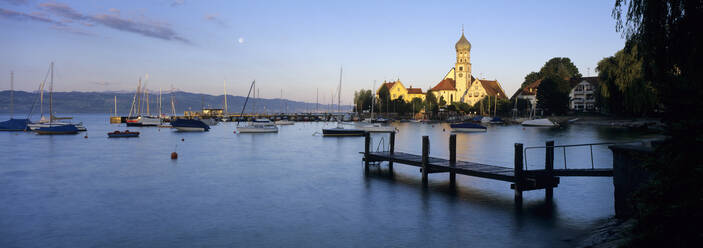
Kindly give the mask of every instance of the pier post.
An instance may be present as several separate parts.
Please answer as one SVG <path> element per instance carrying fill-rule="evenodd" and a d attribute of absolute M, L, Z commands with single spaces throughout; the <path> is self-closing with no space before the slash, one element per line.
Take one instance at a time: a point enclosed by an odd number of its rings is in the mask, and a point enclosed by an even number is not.
<path fill-rule="evenodd" d="M 428 172 L 429 152 L 429 137 L 427 136 L 423 136 L 422 139 L 422 182 L 424 186 L 427 186 L 428 182 Z"/>
<path fill-rule="evenodd" d="M 368 170 L 369 164 L 369 159 L 370 145 L 371 141 L 370 134 L 369 132 L 365 132 L 365 139 L 364 158 L 364 162 L 365 170 Z"/>
<path fill-rule="evenodd" d="M 545 164 L 545 173 L 549 179 L 551 184 L 551 182 L 554 177 L 554 141 L 547 141 L 545 147 L 546 145 Z M 552 188 L 551 185 L 545 188 L 545 198 L 548 202 L 553 200 L 553 186 Z"/>
<path fill-rule="evenodd" d="M 456 134 L 451 134 L 449 138 L 449 142 L 450 160 L 450 165 L 451 167 L 455 167 L 456 163 Z M 454 186 L 456 182 L 456 171 L 454 170 L 450 170 L 450 185 Z"/>
<path fill-rule="evenodd" d="M 395 142 L 395 132 L 391 132 L 390 135 L 389 145 L 390 149 L 389 152 L 391 156 L 394 154 Z M 389 160 L 388 165 L 389 166 L 389 170 L 392 170 L 393 168 L 393 162 L 390 158 Z"/>
<path fill-rule="evenodd" d="M 515 200 L 518 204 L 522 203 L 522 189 L 523 189 L 522 185 L 524 180 L 523 159 L 523 144 L 519 143 L 515 143 L 514 156 L 514 168 L 515 182 L 514 186 L 515 196 Z"/>

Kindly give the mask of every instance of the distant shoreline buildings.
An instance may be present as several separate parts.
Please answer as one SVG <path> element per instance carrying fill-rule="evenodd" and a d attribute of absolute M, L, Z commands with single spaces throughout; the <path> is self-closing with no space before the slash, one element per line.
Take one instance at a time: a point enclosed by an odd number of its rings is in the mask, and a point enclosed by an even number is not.
<path fill-rule="evenodd" d="M 442 80 L 429 90 L 438 99 L 443 99 L 449 104 L 456 102 L 461 102 L 473 105 L 485 97 L 493 97 L 501 99 L 508 99 L 504 91 L 500 84 L 497 80 L 483 80 L 475 78 L 471 74 L 471 65 L 470 56 L 471 44 L 466 38 L 462 29 L 462 34 L 459 40 L 455 45 L 456 55 L 456 59 L 455 66 L 449 70 Z M 377 91 L 376 95 L 378 98 L 378 93 L 383 87 L 387 88 L 390 94 L 391 100 L 401 98 L 408 102 L 417 97 L 425 101 L 425 95 L 420 88 L 406 88 L 399 79 L 391 82 L 384 82 Z"/>

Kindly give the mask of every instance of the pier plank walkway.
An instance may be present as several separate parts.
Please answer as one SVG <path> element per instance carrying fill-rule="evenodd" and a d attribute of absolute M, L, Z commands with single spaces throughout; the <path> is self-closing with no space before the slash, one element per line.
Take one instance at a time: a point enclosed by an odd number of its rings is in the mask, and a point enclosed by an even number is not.
<path fill-rule="evenodd" d="M 453 172 L 459 174 L 493 179 L 510 182 L 515 182 L 516 178 L 514 173 L 514 169 L 510 168 L 485 164 L 463 161 L 457 161 L 454 165 L 447 159 L 429 157 L 427 167 L 430 171 L 427 173 L 438 172 Z M 395 152 L 391 154 L 390 152 L 370 152 L 367 157 L 370 162 L 379 162 L 383 161 L 400 163 L 415 166 L 422 167 L 422 156 L 418 155 L 400 152 Z"/>
<path fill-rule="evenodd" d="M 561 176 L 613 177 L 613 169 L 592 168 L 588 169 L 554 169 L 554 141 L 546 142 L 545 164 L 544 169 L 532 170 L 526 170 L 523 164 L 524 149 L 522 144 L 515 143 L 514 162 L 512 167 L 491 165 L 480 163 L 456 160 L 456 134 L 450 135 L 449 144 L 450 157 L 446 159 L 429 156 L 429 136 L 422 136 L 422 156 L 403 152 L 395 152 L 395 132 L 391 132 L 389 142 L 390 151 L 372 152 L 370 135 L 366 133 L 365 138 L 364 163 L 367 171 L 370 163 L 388 162 L 388 167 L 392 169 L 394 163 L 405 164 L 421 168 L 423 185 L 428 185 L 428 173 L 448 172 L 451 186 L 455 184 L 457 174 L 497 180 L 511 182 L 510 188 L 515 191 L 515 201 L 522 202 L 522 191 L 544 189 L 546 198 L 549 202 L 553 197 L 553 188 L 557 187 Z"/>

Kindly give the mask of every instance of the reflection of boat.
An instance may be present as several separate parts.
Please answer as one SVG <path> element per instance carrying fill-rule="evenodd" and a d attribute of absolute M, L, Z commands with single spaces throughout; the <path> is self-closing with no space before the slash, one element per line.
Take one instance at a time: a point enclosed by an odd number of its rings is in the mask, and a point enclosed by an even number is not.
<path fill-rule="evenodd" d="M 469 122 L 465 122 L 463 123 L 451 124 L 450 127 L 451 127 L 453 131 L 460 132 L 486 132 L 487 128 L 481 125 L 474 123 Z"/>
<path fill-rule="evenodd" d="M 543 119 L 538 119 L 528 120 L 521 123 L 521 125 L 526 126 L 546 127 L 553 127 L 558 126 L 558 124 L 546 118 L 541 118 Z"/>
<path fill-rule="evenodd" d="M 109 138 L 113 138 L 128 137 L 138 137 L 140 133 L 138 132 L 132 132 L 128 130 L 122 131 L 122 132 L 117 130 L 117 131 L 112 132 L 108 132 L 107 134 Z"/>
<path fill-rule="evenodd" d="M 354 136 L 364 136 L 365 132 L 364 130 L 358 129 L 353 129 L 345 128 L 341 126 L 336 126 L 338 127 L 332 128 L 322 129 L 323 133 L 323 136 L 347 136 L 345 137 Z"/>
<path fill-rule="evenodd" d="M 196 119 L 176 119 L 170 122 L 170 123 L 173 128 L 177 129 L 177 131 L 188 132 L 198 132 L 209 131 L 210 128 L 207 124 L 200 120 Z"/>
<path fill-rule="evenodd" d="M 248 125 L 243 127 L 237 127 L 237 131 L 240 133 L 276 133 L 278 132 L 278 128 L 274 123 L 267 119 L 256 119 L 253 121 L 248 123 Z"/>

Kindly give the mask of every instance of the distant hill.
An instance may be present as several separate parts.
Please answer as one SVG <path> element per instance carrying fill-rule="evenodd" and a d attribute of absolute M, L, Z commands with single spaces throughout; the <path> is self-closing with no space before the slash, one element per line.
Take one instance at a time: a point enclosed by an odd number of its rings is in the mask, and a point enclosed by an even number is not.
<path fill-rule="evenodd" d="M 114 109 L 114 97 L 117 97 L 118 115 L 123 116 L 128 115 L 134 96 L 134 92 L 54 92 L 53 101 L 54 112 L 58 114 L 85 113 L 112 113 Z M 184 92 L 174 92 L 176 114 L 181 115 L 187 110 L 198 111 L 201 107 L 210 108 L 224 108 L 224 95 L 213 95 Z M 317 104 L 281 99 L 258 99 L 254 100 L 250 98 L 245 113 L 254 113 L 253 107 L 256 106 L 256 112 L 278 113 L 285 110 L 287 105 L 288 112 L 314 112 Z M 33 113 L 39 113 L 39 94 L 34 92 L 14 91 L 15 115 L 20 116 L 28 114 L 34 105 Z M 246 97 L 228 95 L 228 112 L 233 113 L 240 113 Z M 0 113 L 10 113 L 10 90 L 0 91 Z M 149 94 L 150 112 L 158 114 L 158 94 Z M 171 113 L 170 100 L 170 94 L 162 94 L 162 112 Z M 44 111 L 48 113 L 49 93 L 44 92 Z M 329 105 L 319 104 L 319 111 L 324 112 L 328 109 Z M 349 111 L 352 107 L 348 105 L 341 105 L 342 110 Z M 337 107 L 335 104 L 332 109 L 336 111 Z M 143 112 L 146 112 L 146 107 L 143 107 Z"/>

